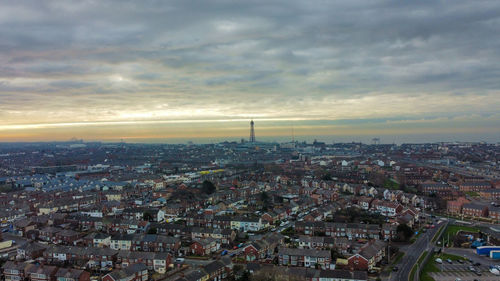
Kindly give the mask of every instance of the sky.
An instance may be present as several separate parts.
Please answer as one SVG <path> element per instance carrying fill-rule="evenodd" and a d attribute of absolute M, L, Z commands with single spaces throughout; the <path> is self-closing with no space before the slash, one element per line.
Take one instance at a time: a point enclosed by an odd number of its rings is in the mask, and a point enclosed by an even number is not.
<path fill-rule="evenodd" d="M 378 136 L 382 142 L 471 141 L 500 142 L 500 1 L 461 0 L 447 1 L 297 0 L 275 1 L 135 1 L 113 0 L 45 1 L 3 0 L 0 4 L 0 142 L 69 140 L 74 137 L 87 140 L 141 142 L 203 142 L 249 138 L 249 120 L 254 119 L 257 140 L 279 140 L 369 141 Z"/>

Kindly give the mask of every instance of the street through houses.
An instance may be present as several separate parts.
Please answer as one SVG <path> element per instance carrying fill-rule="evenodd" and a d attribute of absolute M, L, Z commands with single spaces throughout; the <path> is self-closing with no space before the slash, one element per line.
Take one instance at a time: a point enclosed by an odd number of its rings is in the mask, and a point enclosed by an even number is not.
<path fill-rule="evenodd" d="M 442 227 L 445 228 L 448 222 L 439 222 L 435 228 L 430 229 L 425 233 L 422 234 L 414 243 L 403 250 L 405 254 L 401 261 L 398 265 L 399 269 L 397 272 L 393 272 L 390 276 L 389 280 L 394 281 L 400 281 L 409 279 L 409 275 L 413 267 L 416 263 L 421 254 L 425 251 L 432 251 L 433 247 L 432 239 L 434 236 Z"/>

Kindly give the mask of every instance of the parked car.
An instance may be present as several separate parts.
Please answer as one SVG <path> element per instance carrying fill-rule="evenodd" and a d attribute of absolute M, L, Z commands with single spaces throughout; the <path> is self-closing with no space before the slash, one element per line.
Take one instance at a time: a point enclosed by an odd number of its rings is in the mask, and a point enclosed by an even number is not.
<path fill-rule="evenodd" d="M 451 259 L 446 259 L 446 261 L 450 264 L 452 264 L 453 263 Z"/>
<path fill-rule="evenodd" d="M 489 271 L 491 271 L 489 272 L 497 276 L 500 275 L 500 271 L 496 268 L 492 267 L 492 269 L 491 267 Z"/>

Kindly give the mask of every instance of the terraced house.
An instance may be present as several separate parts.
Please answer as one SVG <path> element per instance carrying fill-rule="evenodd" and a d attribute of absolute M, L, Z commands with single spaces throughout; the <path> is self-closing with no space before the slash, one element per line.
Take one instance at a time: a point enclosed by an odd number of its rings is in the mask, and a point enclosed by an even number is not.
<path fill-rule="evenodd" d="M 262 219 L 260 218 L 256 218 L 238 217 L 240 218 L 235 218 L 231 220 L 231 229 L 234 229 L 240 231 L 249 232 L 247 231 L 254 232 L 259 231 L 265 229 L 263 228 L 269 227 L 269 223 L 266 221 L 262 221 Z"/>
<path fill-rule="evenodd" d="M 329 269 L 331 262 L 331 252 L 326 250 L 306 249 L 288 248 L 280 247 L 278 252 L 279 252 L 279 265 L 289 266 L 308 267 L 315 268 L 317 264 L 317 266 L 323 269 Z"/>

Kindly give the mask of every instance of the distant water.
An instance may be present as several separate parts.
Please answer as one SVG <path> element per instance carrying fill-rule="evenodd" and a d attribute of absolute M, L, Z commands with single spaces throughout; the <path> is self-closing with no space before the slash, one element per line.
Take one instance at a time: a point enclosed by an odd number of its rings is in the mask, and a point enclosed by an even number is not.
<path fill-rule="evenodd" d="M 329 144 L 341 142 L 353 142 L 372 143 L 372 139 L 376 137 L 380 138 L 380 143 L 390 144 L 415 143 L 446 142 L 477 142 L 500 143 L 500 133 L 492 133 L 490 134 L 423 134 L 401 135 L 386 135 L 370 136 L 366 135 L 348 136 L 329 135 L 307 136 L 295 136 L 294 140 L 301 142 L 305 141 L 311 143 L 315 140 Z M 227 141 L 233 141 L 240 142 L 242 138 L 248 140 L 246 137 L 238 138 L 226 138 L 218 137 L 216 138 L 204 137 L 198 138 L 174 138 L 134 139 L 125 142 L 130 143 L 162 143 L 175 144 L 191 142 L 195 144 L 212 143 L 217 143 Z M 257 136 L 257 141 L 268 142 L 279 142 L 277 143 L 291 142 L 291 137 L 275 136 Z"/>

